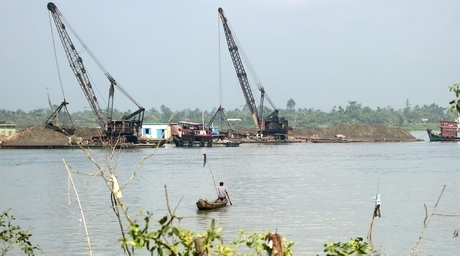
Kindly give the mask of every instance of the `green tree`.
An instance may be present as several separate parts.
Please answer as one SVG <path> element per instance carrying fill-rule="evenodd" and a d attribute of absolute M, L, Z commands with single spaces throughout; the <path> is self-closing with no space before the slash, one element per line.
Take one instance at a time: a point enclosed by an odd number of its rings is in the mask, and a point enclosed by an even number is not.
<path fill-rule="evenodd" d="M 164 105 L 161 105 L 160 108 L 161 113 L 162 117 L 161 120 L 163 121 L 167 120 L 172 116 L 173 112 L 172 113 L 171 109 Z"/>
<path fill-rule="evenodd" d="M 294 109 L 295 109 L 296 102 L 291 98 L 287 101 L 287 109 L 293 110 Z"/>
<path fill-rule="evenodd" d="M 151 109 L 145 111 L 144 116 L 144 122 L 158 122 L 160 121 L 160 117 L 161 115 L 155 108 L 151 108 Z"/>
<path fill-rule="evenodd" d="M 347 106 L 335 106 L 328 112 L 317 110 L 313 108 L 285 109 L 280 109 L 279 116 L 282 116 L 288 120 L 291 126 L 299 127 L 312 126 L 337 126 L 340 124 L 379 123 L 387 126 L 410 127 L 419 124 L 423 125 L 423 129 L 430 125 L 436 127 L 439 119 L 453 119 L 457 115 L 435 104 L 411 107 L 407 99 L 405 108 L 397 110 L 389 106 L 385 107 L 378 107 L 374 110 L 355 101 L 349 101 Z M 145 122 L 162 122 L 166 123 L 173 116 L 172 122 L 177 122 L 183 120 L 189 120 L 197 122 L 201 122 L 203 116 L 206 124 L 215 112 L 215 108 L 210 112 L 197 109 L 185 109 L 178 111 L 174 111 L 174 116 L 172 110 L 163 104 L 159 111 L 153 108 L 145 112 L 144 119 Z M 15 111 L 3 110 L 0 111 L 0 121 L 6 123 L 16 123 L 18 130 L 33 125 L 42 125 L 51 114 L 50 109 L 37 109 L 26 112 L 19 110 Z M 254 123 L 249 110 L 246 105 L 244 108 L 237 108 L 233 110 L 226 110 L 226 116 L 229 118 L 240 118 L 237 129 L 238 130 L 242 128 L 250 130 L 254 128 Z M 92 127 L 96 127 L 100 126 L 92 110 L 86 110 L 82 112 L 70 113 L 75 126 Z M 119 111 L 115 109 L 113 117 L 119 120 L 123 114 L 130 113 L 130 111 Z M 273 111 L 265 106 L 263 113 L 259 113 L 260 117 L 263 118 Z M 427 119 L 430 121 L 421 124 L 421 119 Z"/>

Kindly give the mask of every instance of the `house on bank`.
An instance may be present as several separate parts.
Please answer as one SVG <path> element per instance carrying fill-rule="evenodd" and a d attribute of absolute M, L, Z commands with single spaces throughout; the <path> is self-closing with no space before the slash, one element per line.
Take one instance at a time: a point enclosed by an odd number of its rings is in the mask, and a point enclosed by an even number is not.
<path fill-rule="evenodd" d="M 8 123 L 6 123 L 0 122 L 0 137 L 4 137 L 3 136 L 7 137 L 12 135 L 16 133 L 16 124 Z"/>
<path fill-rule="evenodd" d="M 176 129 L 177 125 L 176 123 L 151 123 L 147 122 L 142 124 L 142 131 L 141 140 L 153 141 L 164 140 L 168 143 L 172 142 L 172 136 Z"/>

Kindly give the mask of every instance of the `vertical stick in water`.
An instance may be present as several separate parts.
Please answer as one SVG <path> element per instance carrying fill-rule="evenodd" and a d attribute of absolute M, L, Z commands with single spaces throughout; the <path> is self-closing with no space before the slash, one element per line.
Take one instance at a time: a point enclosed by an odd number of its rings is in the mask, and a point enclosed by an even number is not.
<path fill-rule="evenodd" d="M 378 179 L 378 186 L 376 196 L 374 203 L 374 208 L 372 216 L 372 220 L 370 225 L 367 237 L 368 241 L 372 244 L 372 234 L 373 224 L 375 217 L 375 210 L 377 203 L 377 196 L 379 193 L 379 187 L 380 183 Z"/>

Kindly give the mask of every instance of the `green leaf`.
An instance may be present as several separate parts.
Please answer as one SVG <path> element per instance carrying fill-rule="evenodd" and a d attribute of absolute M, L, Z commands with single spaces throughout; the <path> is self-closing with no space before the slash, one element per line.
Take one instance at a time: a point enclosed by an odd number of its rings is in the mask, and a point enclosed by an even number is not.
<path fill-rule="evenodd" d="M 172 231 L 174 235 L 179 236 L 180 236 L 180 232 L 178 228 L 174 227 L 173 227 Z"/>
<path fill-rule="evenodd" d="M 166 221 L 169 219 L 167 218 L 169 217 L 165 216 L 160 220 L 159 221 L 159 222 L 162 226 L 165 222 L 166 224 Z"/>

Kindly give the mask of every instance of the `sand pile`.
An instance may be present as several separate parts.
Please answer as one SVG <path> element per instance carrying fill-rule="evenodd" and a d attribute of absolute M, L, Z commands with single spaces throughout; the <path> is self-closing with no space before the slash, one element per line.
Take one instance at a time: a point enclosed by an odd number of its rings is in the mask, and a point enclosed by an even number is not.
<path fill-rule="evenodd" d="M 292 136 L 299 138 L 308 138 L 331 139 L 337 139 L 336 135 L 345 135 L 344 139 L 368 141 L 416 141 L 416 138 L 411 135 L 406 129 L 394 127 L 387 127 L 382 124 L 343 124 L 337 127 L 294 127 Z M 251 133 L 254 134 L 258 131 L 254 128 L 250 128 L 237 126 L 233 129 L 243 134 Z"/>
<path fill-rule="evenodd" d="M 392 141 L 414 141 L 417 139 L 411 135 L 408 131 L 402 128 L 392 127 L 387 127 L 382 124 L 343 124 L 338 127 L 314 127 L 294 128 L 294 135 L 304 137 L 334 138 L 338 134 L 344 135 L 348 139 L 352 139 Z"/>
<path fill-rule="evenodd" d="M 31 126 L 21 130 L 10 136 L 1 138 L 3 145 L 69 145 L 69 136 L 44 127 L 45 126 Z M 92 128 L 76 127 L 76 129 L 73 138 L 77 138 L 79 137 L 83 140 L 89 140 L 93 137 L 100 135 L 100 129 Z"/>

